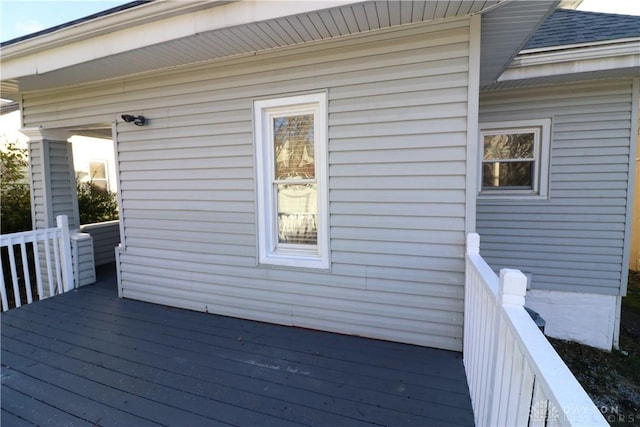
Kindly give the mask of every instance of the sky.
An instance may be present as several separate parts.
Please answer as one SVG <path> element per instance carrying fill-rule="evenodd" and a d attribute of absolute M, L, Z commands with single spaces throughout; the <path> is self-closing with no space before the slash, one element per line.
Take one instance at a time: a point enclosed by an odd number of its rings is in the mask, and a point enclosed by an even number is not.
<path fill-rule="evenodd" d="M 129 1 L 97 0 L 0 0 L 0 41 L 6 41 L 77 19 L 127 3 Z"/>
<path fill-rule="evenodd" d="M 0 0 L 0 41 L 6 41 L 48 28 L 99 12 L 128 2 L 129 1 L 92 0 Z M 584 0 L 578 10 L 586 10 L 613 13 L 640 15 L 640 0 Z M 189 1 L 187 0 L 175 0 L 179 1 Z"/>

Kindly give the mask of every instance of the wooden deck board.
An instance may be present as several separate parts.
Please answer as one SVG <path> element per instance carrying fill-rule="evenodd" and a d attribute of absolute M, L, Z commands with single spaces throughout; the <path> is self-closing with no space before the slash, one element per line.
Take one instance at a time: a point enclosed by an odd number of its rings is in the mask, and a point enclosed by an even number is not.
<path fill-rule="evenodd" d="M 0 413 L 0 420 L 1 422 L 14 427 L 28 427 L 32 426 L 32 424 L 14 415 L 10 412 L 3 410 Z"/>
<path fill-rule="evenodd" d="M 2 314 L 2 425 L 56 424 L 53 419 L 75 425 L 257 425 L 264 426 L 312 425 L 331 426 L 473 425 L 473 415 L 460 354 L 446 351 L 224 317 L 117 298 L 114 281 L 106 279 L 98 284 Z"/>
<path fill-rule="evenodd" d="M 28 425 L 49 426 L 85 426 L 89 427 L 94 424 L 74 416 L 23 393 L 5 385 L 3 379 L 1 400 L 2 410 L 2 426 L 14 425 L 10 423 L 17 418 Z M 5 418 L 6 413 L 10 415 Z"/>
<path fill-rule="evenodd" d="M 56 407 L 64 407 L 67 412 L 94 425 L 98 423 L 104 426 L 152 426 L 156 424 L 124 412 L 113 406 L 103 404 L 86 396 L 67 391 L 58 385 L 54 385 L 33 376 L 28 376 L 18 371 L 9 368 L 9 376 L 6 380 L 6 386 L 12 389 L 39 401 L 45 401 L 50 405 Z M 9 354 L 5 363 L 15 365 L 19 363 L 14 354 Z M 3 417 L 2 422 L 8 422 Z"/>

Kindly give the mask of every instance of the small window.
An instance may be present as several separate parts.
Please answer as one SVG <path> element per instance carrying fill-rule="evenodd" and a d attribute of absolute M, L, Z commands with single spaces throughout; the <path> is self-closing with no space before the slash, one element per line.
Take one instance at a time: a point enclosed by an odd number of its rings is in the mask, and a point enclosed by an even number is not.
<path fill-rule="evenodd" d="M 486 123 L 480 125 L 480 154 L 481 158 L 480 177 L 480 195 L 501 197 L 506 196 L 547 197 L 548 186 L 550 119 L 497 123 Z"/>
<path fill-rule="evenodd" d="M 326 95 L 322 93 L 258 101 L 254 102 L 254 112 L 257 170 L 259 263 L 316 268 L 328 268 L 328 235 L 327 188 Z"/>
<path fill-rule="evenodd" d="M 107 171 L 107 162 L 103 160 L 91 160 L 89 163 L 89 181 L 93 183 L 97 188 L 107 191 L 109 190 Z"/>

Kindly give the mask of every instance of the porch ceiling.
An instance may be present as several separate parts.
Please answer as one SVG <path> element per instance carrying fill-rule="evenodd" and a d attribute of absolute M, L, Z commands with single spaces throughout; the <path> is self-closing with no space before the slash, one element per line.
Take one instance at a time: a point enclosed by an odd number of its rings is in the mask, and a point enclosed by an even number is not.
<path fill-rule="evenodd" d="M 96 138 L 108 139 L 112 139 L 112 129 L 110 123 L 104 123 L 100 124 L 96 124 L 91 126 L 87 126 L 72 128 L 67 130 L 69 134 L 73 135 L 77 135 Z"/>
<path fill-rule="evenodd" d="M 254 54 L 266 50 L 406 24 L 488 12 L 483 22 L 483 37 L 489 37 L 496 47 L 483 52 L 483 81 L 494 81 L 545 14 L 554 9 L 558 2 L 488 0 L 466 1 L 371 1 L 338 0 L 309 2 L 249 2 L 203 1 L 185 3 L 160 1 L 145 4 L 111 15 L 106 16 L 33 38 L 2 46 L 2 98 L 17 99 L 20 92 L 50 89 L 115 78 L 188 64 L 246 54 Z M 505 27 L 506 21 L 514 24 Z M 286 3 L 286 9 L 278 6 Z M 516 16 L 517 22 L 509 21 Z"/>

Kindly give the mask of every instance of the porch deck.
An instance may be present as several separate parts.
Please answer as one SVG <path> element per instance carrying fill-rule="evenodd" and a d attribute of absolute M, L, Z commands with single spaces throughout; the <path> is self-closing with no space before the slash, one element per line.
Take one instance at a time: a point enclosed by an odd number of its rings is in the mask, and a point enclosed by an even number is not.
<path fill-rule="evenodd" d="M 41 425 L 134 426 L 160 425 L 187 426 L 207 425 L 268 426 L 311 425 L 334 426 L 387 425 L 393 426 L 473 425 L 473 413 L 460 353 L 242 320 L 117 298 L 115 275 L 107 273 L 94 285 L 1 314 L 2 354 L 1 421 L 3 426 Z"/>

